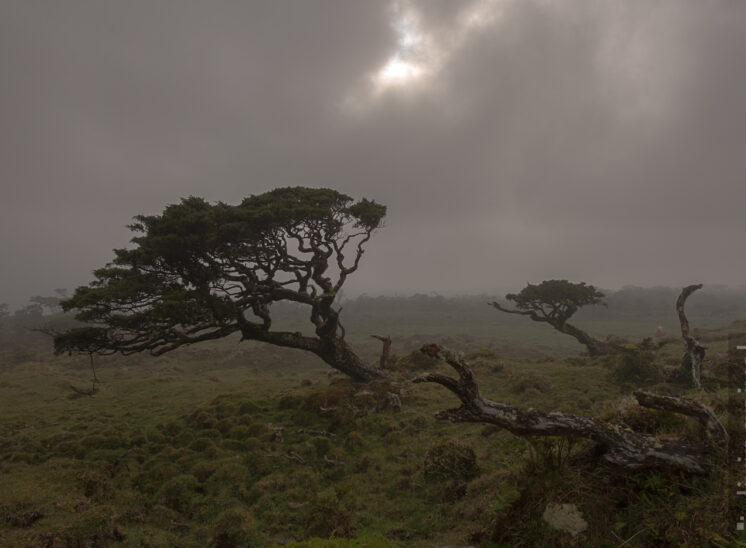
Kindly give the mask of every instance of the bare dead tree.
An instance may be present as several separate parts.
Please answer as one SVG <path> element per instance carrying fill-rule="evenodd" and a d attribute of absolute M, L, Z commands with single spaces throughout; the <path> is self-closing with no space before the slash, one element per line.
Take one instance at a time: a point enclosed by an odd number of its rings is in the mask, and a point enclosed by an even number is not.
<path fill-rule="evenodd" d="M 371 337 L 375 338 L 383 343 L 382 349 L 379 361 L 379 369 L 385 369 L 389 367 L 390 356 L 390 352 L 392 341 L 390 336 L 371 335 Z"/>
<path fill-rule="evenodd" d="M 703 284 L 694 284 L 683 288 L 676 302 L 676 307 L 681 327 L 682 336 L 685 343 L 685 349 L 682 357 L 681 366 L 683 374 L 687 374 L 691 371 L 692 381 L 697 388 L 701 388 L 701 368 L 703 360 L 705 356 L 706 347 L 702 346 L 690 333 L 690 326 L 684 310 L 685 303 L 688 297 L 695 291 L 702 288 Z"/>
<path fill-rule="evenodd" d="M 704 474 L 707 462 L 703 455 L 703 449 L 676 442 L 661 440 L 653 436 L 643 435 L 592 417 L 585 417 L 556 412 L 547 413 L 530 409 L 524 409 L 492 401 L 481 396 L 473 373 L 460 354 L 436 344 L 422 346 L 421 352 L 429 356 L 444 361 L 459 373 L 459 379 L 440 374 L 430 373 L 416 378 L 413 382 L 432 382 L 443 385 L 461 400 L 461 407 L 438 412 L 435 418 L 457 422 L 483 422 L 497 425 L 518 436 L 571 436 L 589 439 L 598 443 L 601 456 L 604 460 L 623 469 L 634 470 L 657 467 L 676 469 L 691 473 Z M 684 398 L 668 398 L 642 392 L 638 400 L 642 406 L 670 409 L 681 413 L 683 408 L 695 410 Z"/>

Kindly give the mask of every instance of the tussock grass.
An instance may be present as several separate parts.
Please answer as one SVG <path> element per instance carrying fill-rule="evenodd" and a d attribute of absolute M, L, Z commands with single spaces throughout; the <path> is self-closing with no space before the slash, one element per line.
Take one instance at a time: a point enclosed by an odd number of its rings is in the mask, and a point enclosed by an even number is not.
<path fill-rule="evenodd" d="M 54 358 L 40 351 L 0 368 L 0 544 L 10 546 L 367 546 L 371 547 L 452 545 L 509 546 L 613 546 L 639 532 L 635 545 L 728 545 L 732 528 L 724 516 L 726 469 L 715 460 L 710 477 L 688 478 L 656 472 L 628 475 L 594 464 L 588 442 L 557 439 L 525 441 L 495 427 L 437 422 L 433 413 L 457 405 L 454 397 L 436 385 L 355 384 L 296 354 L 255 346 L 251 353 L 238 356 L 228 340 L 210 350 L 194 348 L 159 360 L 144 357 L 103 359 L 97 371 L 102 383 L 96 396 L 71 398 L 70 384 L 84 386 L 88 381 L 87 363 L 72 358 Z M 698 428 L 680 417 L 630 408 L 612 366 L 602 360 L 518 354 L 480 340 L 462 339 L 485 397 L 518 405 L 597 416 L 665 436 L 683 432 L 696 439 Z M 578 538 L 550 528 L 540 517 L 549 502 L 576 504 L 590 525 Z M 731 405 L 723 389 L 698 395 L 723 415 Z M 381 406 L 387 391 L 401 390 L 402 411 Z M 397 363 L 401 377 L 411 377 L 428 364 Z M 654 358 L 660 362 L 680 354 L 680 348 L 665 348 Z M 710 352 L 724 352 L 724 341 L 712 341 Z"/>

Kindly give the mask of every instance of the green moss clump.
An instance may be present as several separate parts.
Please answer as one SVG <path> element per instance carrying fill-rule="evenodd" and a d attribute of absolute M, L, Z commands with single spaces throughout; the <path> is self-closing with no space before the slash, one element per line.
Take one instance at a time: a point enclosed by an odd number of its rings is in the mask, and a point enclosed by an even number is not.
<path fill-rule="evenodd" d="M 239 406 L 237 410 L 237 415 L 252 415 L 257 413 L 261 411 L 261 410 L 257 405 L 250 401 L 243 401 Z"/>
<path fill-rule="evenodd" d="M 384 537 L 361 537 L 353 539 L 345 539 L 313 538 L 299 542 L 290 543 L 285 545 L 288 548 L 395 548 L 398 546 Z"/>
<path fill-rule="evenodd" d="M 269 429 L 263 424 L 256 423 L 247 427 L 246 434 L 247 437 L 254 437 L 258 438 L 268 433 Z"/>
<path fill-rule="evenodd" d="M 182 432 L 183 428 L 182 424 L 176 421 L 170 421 L 160 427 L 161 432 L 166 436 L 173 438 Z"/>
<path fill-rule="evenodd" d="M 216 429 L 219 430 L 222 435 L 226 435 L 234 426 L 233 420 L 229 418 L 220 419 L 216 425 Z"/>
<path fill-rule="evenodd" d="M 188 424 L 192 427 L 198 429 L 206 429 L 213 428 L 217 422 L 214 417 L 209 414 L 203 409 L 198 409 L 191 414 L 187 419 Z"/>
<path fill-rule="evenodd" d="M 215 471 L 205 483 L 205 490 L 208 494 L 240 496 L 244 494 L 249 480 L 249 472 L 245 466 L 239 462 L 226 462 L 218 465 Z"/>
<path fill-rule="evenodd" d="M 209 477 L 213 475 L 217 467 L 213 461 L 207 461 L 203 460 L 198 462 L 191 468 L 190 473 L 194 476 L 201 482 L 205 482 Z"/>
<path fill-rule="evenodd" d="M 551 384 L 545 379 L 533 373 L 529 373 L 527 374 L 519 375 L 512 380 L 510 387 L 511 391 L 517 394 L 521 394 L 533 390 L 543 393 L 548 392 L 551 388 Z"/>
<path fill-rule="evenodd" d="M 194 451 L 201 452 L 208 450 L 207 449 L 215 446 L 214 442 L 211 438 L 205 437 L 200 437 L 191 442 L 190 446 L 188 447 Z"/>
<path fill-rule="evenodd" d="M 431 448 L 426 454 L 424 464 L 424 476 L 427 481 L 435 481 L 452 480 L 467 481 L 472 479 L 478 475 L 480 471 L 476 461 L 476 456 L 471 447 L 451 441 L 446 441 Z"/>
<path fill-rule="evenodd" d="M 123 445 L 123 441 L 119 436 L 90 435 L 80 440 L 80 445 L 88 449 L 115 449 L 120 447 Z"/>
<path fill-rule="evenodd" d="M 250 428 L 248 426 L 238 425 L 240 426 L 235 426 L 230 429 L 227 433 L 227 438 L 235 440 L 243 440 L 249 436 L 249 432 Z"/>
<path fill-rule="evenodd" d="M 321 436 L 316 436 L 318 437 L 313 437 L 310 441 L 314 449 L 317 456 L 321 458 L 329 453 L 331 446 L 329 439 Z"/>
<path fill-rule="evenodd" d="M 613 356 L 611 378 L 624 387 L 629 389 L 636 388 L 642 385 L 650 384 L 654 384 L 662 381 L 664 376 L 662 370 L 655 362 L 655 356 L 653 352 L 649 350 L 641 349 L 632 345 L 625 345 L 620 353 Z"/>
<path fill-rule="evenodd" d="M 243 452 L 246 446 L 245 442 L 242 440 L 226 439 L 221 442 L 220 448 L 227 451 L 238 452 Z"/>
<path fill-rule="evenodd" d="M 196 492 L 199 487 L 199 483 L 196 477 L 190 474 L 183 474 L 172 478 L 163 484 L 156 494 L 155 503 L 160 504 L 182 513 L 189 513 L 194 507 Z"/>
<path fill-rule="evenodd" d="M 343 442 L 344 448 L 350 452 L 354 452 L 362 448 L 364 444 L 364 441 L 361 435 L 355 431 L 351 431 L 345 438 Z"/>
<path fill-rule="evenodd" d="M 109 477 L 101 471 L 91 469 L 78 474 L 77 478 L 83 489 L 84 496 L 97 500 L 103 500 L 109 498 L 112 494 L 112 487 L 110 484 Z"/>
<path fill-rule="evenodd" d="M 318 494 L 309 506 L 306 522 L 305 532 L 307 536 L 323 537 L 327 538 L 332 537 L 351 538 L 355 532 L 351 514 L 344 508 L 336 491 L 330 490 Z"/>
<path fill-rule="evenodd" d="M 216 548 L 232 548 L 259 545 L 257 535 L 251 514 L 245 509 L 241 507 L 233 507 L 221 513 L 216 519 L 212 527 L 212 535 L 209 541 L 210 546 Z"/>
<path fill-rule="evenodd" d="M 283 395 L 278 401 L 276 406 L 278 410 L 283 410 L 298 409 L 305 401 L 303 397 L 295 395 Z"/>

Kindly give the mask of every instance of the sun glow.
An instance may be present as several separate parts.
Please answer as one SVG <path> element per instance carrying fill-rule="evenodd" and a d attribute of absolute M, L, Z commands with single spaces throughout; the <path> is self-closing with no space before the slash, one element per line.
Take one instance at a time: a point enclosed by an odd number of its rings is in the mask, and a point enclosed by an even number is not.
<path fill-rule="evenodd" d="M 423 72 L 422 68 L 418 66 L 395 57 L 388 61 L 388 63 L 381 69 L 377 75 L 377 79 L 380 84 L 384 86 L 399 86 L 404 85 L 422 76 Z"/>
<path fill-rule="evenodd" d="M 392 5 L 392 26 L 397 38 L 394 52 L 371 76 L 374 92 L 380 94 L 390 89 L 409 89 L 439 72 L 475 31 L 482 30 L 489 26 L 501 13 L 501 4 L 508 0 L 475 0 L 463 10 L 451 29 L 428 32 L 422 22 L 422 14 L 412 2 L 398 2 Z"/>

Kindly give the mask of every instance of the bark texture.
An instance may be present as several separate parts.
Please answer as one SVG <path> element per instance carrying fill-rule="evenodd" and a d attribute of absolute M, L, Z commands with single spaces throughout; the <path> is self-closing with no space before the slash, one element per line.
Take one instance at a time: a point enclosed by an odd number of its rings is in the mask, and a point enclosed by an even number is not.
<path fill-rule="evenodd" d="M 643 391 L 635 391 L 634 394 L 640 405 L 648 408 L 671 411 L 687 415 L 696 418 L 702 425 L 710 442 L 717 446 L 724 447 L 728 445 L 729 437 L 726 429 L 720 421 L 710 409 L 697 401 L 686 398 L 659 395 Z"/>
<path fill-rule="evenodd" d="M 702 454 L 702 449 L 675 442 L 664 441 L 652 436 L 639 434 L 627 429 L 590 417 L 583 417 L 556 412 L 546 413 L 530 409 L 524 409 L 492 401 L 481 396 L 473 373 L 460 355 L 436 344 L 422 346 L 422 353 L 446 362 L 459 373 L 458 379 L 435 373 L 427 374 L 417 378 L 413 382 L 435 382 L 449 389 L 460 399 L 462 406 L 436 413 L 436 418 L 456 422 L 483 422 L 498 425 L 519 436 L 575 436 L 593 440 L 600 445 L 601 459 L 625 469 L 634 470 L 655 467 L 665 467 L 692 473 L 704 474 L 707 462 Z M 642 402 L 661 402 L 653 395 L 652 399 L 643 398 Z"/>

